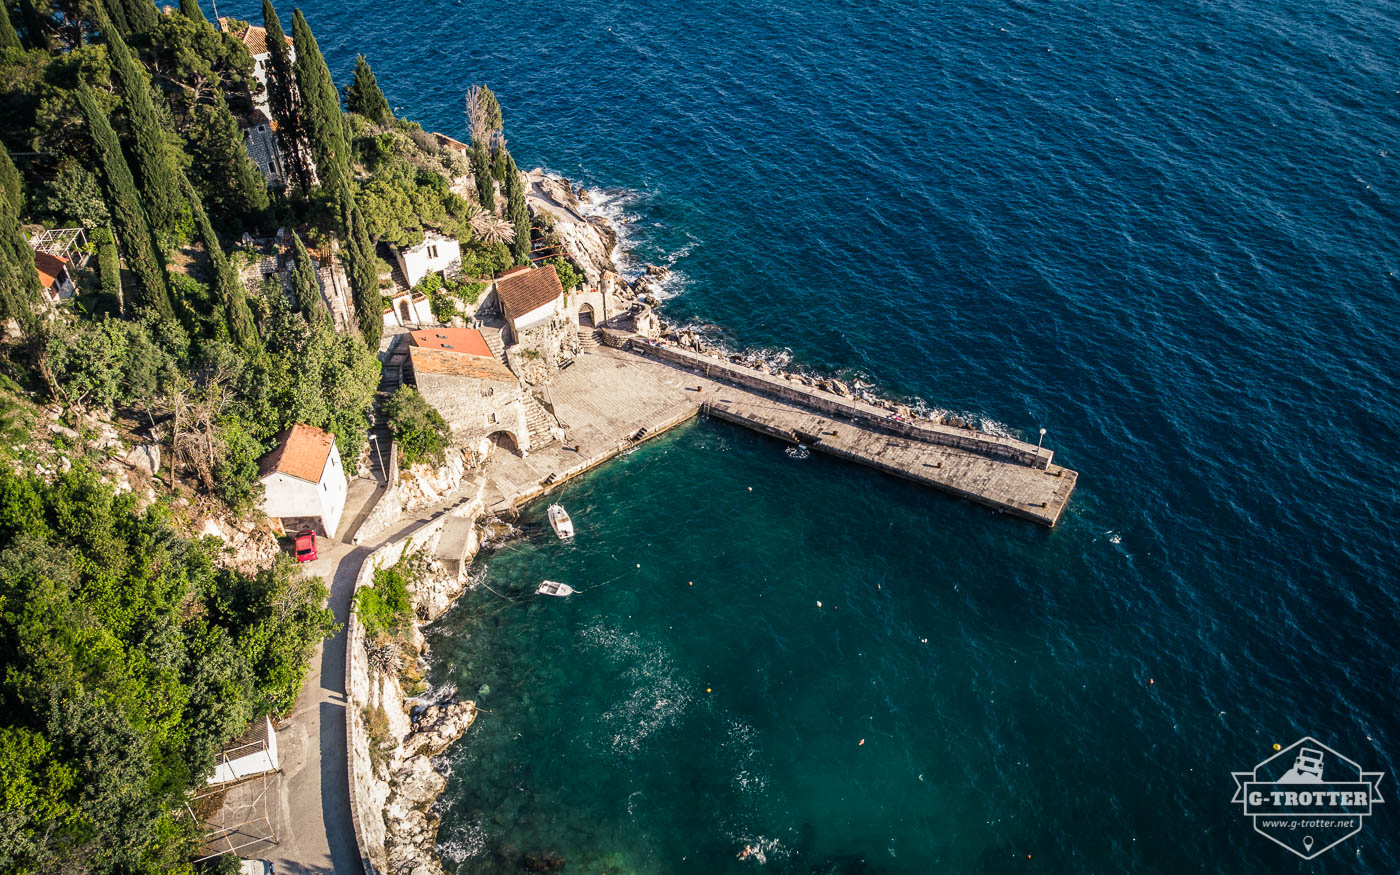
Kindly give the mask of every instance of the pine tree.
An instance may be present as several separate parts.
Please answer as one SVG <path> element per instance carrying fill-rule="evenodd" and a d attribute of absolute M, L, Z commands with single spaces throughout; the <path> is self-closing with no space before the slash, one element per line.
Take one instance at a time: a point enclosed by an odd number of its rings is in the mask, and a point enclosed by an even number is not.
<path fill-rule="evenodd" d="M 30 49 L 50 50 L 51 46 L 47 31 L 44 25 L 44 18 L 34 4 L 33 0 L 20 0 L 20 7 L 21 17 L 26 33 L 26 41 Z"/>
<path fill-rule="evenodd" d="M 92 143 L 94 154 L 105 181 L 109 209 L 115 222 L 119 245 L 128 266 L 136 276 L 139 293 L 139 303 L 151 308 L 163 316 L 173 316 L 173 310 L 158 248 L 136 189 L 135 183 L 108 117 L 89 88 L 83 85 L 76 93 Z"/>
<path fill-rule="evenodd" d="M 182 174 L 174 160 L 165 125 L 156 108 L 147 71 L 134 57 L 122 37 L 112 29 L 104 16 L 99 16 L 99 25 L 106 31 L 113 72 L 121 86 L 132 134 L 135 168 L 148 217 L 156 231 L 176 240 L 181 236 L 181 227 L 186 220 L 188 207 L 181 190 Z"/>
<path fill-rule="evenodd" d="M 346 253 L 347 270 L 362 336 L 367 346 L 373 351 L 378 348 L 383 326 L 382 298 L 378 286 L 377 259 L 358 208 L 352 204 L 345 221 L 348 226 Z"/>
<path fill-rule="evenodd" d="M 266 29 L 266 43 L 270 54 L 267 81 L 269 105 L 277 126 L 278 138 L 295 187 L 304 194 L 309 193 L 313 177 L 310 161 L 306 151 L 300 116 L 300 96 L 297 88 L 289 48 L 277 14 L 270 0 L 263 0 L 263 16 Z"/>
<path fill-rule="evenodd" d="M 0 50 L 11 48 L 23 48 L 20 39 L 10 19 L 6 3 L 0 3 Z"/>
<path fill-rule="evenodd" d="M 180 10 L 182 14 L 194 21 L 208 24 L 208 20 L 203 11 L 198 0 L 180 0 Z"/>
<path fill-rule="evenodd" d="M 319 284 L 313 262 L 300 236 L 292 232 L 294 259 L 292 273 L 292 285 L 299 309 L 308 323 L 314 326 L 320 325 L 329 326 L 330 318 Z"/>
<path fill-rule="evenodd" d="M 356 61 L 351 83 L 345 90 L 345 103 L 348 110 L 366 117 L 377 124 L 387 125 L 393 118 L 389 103 L 378 85 L 377 80 L 364 55 L 358 55 Z"/>
<path fill-rule="evenodd" d="M 270 202 L 265 181 L 248 153 L 246 141 L 221 92 L 215 90 L 213 103 L 196 106 L 190 132 L 191 174 L 217 218 L 245 223 L 256 222 L 269 207 Z"/>
<path fill-rule="evenodd" d="M 524 187 L 521 175 L 513 159 L 507 153 L 505 186 L 507 202 L 507 218 L 514 224 L 515 234 L 512 244 L 512 253 L 517 264 L 528 264 L 531 250 L 531 232 L 530 219 L 524 193 Z"/>
<path fill-rule="evenodd" d="M 197 234 L 204 246 L 210 260 L 212 276 L 211 285 L 224 312 L 224 319 L 231 339 L 238 347 L 249 353 L 257 349 L 258 337 L 255 319 L 247 301 L 242 281 L 226 257 L 199 198 L 193 187 L 186 181 L 185 186 Z"/>
<path fill-rule="evenodd" d="M 4 147 L 0 144 L 0 318 L 14 318 L 26 335 L 32 336 L 38 326 L 38 316 L 42 293 L 42 288 L 35 264 L 34 255 L 23 233 L 20 222 L 20 209 L 23 199 L 22 180 Z"/>
<path fill-rule="evenodd" d="M 293 64 L 297 88 L 300 96 L 304 133 L 322 185 L 342 220 L 341 232 L 349 231 L 345 221 L 353 201 L 345 122 L 341 111 L 339 95 L 316 41 L 300 9 L 294 12 L 292 35 L 296 48 L 296 58 Z"/>
<path fill-rule="evenodd" d="M 158 12 L 152 0 L 123 0 L 126 19 L 133 33 L 146 33 L 154 29 L 158 22 Z"/>

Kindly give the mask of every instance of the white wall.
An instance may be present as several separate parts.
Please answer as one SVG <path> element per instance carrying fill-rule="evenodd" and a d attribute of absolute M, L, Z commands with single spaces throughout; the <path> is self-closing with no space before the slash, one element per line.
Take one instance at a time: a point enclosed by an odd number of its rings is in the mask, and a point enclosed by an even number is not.
<path fill-rule="evenodd" d="M 559 297 L 548 303 L 528 312 L 514 320 L 513 327 L 518 331 L 529 328 L 547 321 L 557 314 L 563 311 L 563 298 Z"/>
<path fill-rule="evenodd" d="M 397 326 L 407 327 L 411 325 L 435 325 L 439 324 L 432 314 L 430 301 L 425 297 L 416 301 L 411 295 L 403 294 L 393 299 L 393 305 L 390 311 L 386 311 L 383 315 L 383 323 L 386 328 Z M 405 300 L 409 303 L 409 318 L 405 320 L 402 310 L 402 304 Z"/>
<path fill-rule="evenodd" d="M 460 263 L 461 257 L 460 244 L 454 239 L 429 234 L 423 242 L 409 249 L 396 251 L 396 256 L 402 271 L 410 287 L 416 286 L 425 276 L 432 272 L 445 270 L 454 263 Z"/>
<path fill-rule="evenodd" d="M 273 472 L 260 480 L 265 486 L 264 511 L 269 518 L 315 518 L 320 520 L 327 537 L 334 537 L 344 508 L 348 484 L 337 446 L 333 446 L 320 482 L 315 484 L 278 472 Z"/>

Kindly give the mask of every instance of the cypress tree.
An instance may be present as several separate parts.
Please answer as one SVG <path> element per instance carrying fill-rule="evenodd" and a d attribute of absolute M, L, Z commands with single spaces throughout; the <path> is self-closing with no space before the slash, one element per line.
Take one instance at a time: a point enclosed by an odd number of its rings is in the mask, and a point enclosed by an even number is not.
<path fill-rule="evenodd" d="M 211 285 L 221 305 L 230 337 L 237 346 L 247 352 L 253 352 L 258 344 L 257 327 L 243 285 L 237 273 L 227 259 L 197 194 L 186 181 L 185 186 L 197 234 L 204 246 L 210 261 L 213 276 Z"/>
<path fill-rule="evenodd" d="M 203 12 L 198 0 L 180 0 L 180 10 L 182 14 L 196 22 L 208 23 L 208 19 Z"/>
<path fill-rule="evenodd" d="M 5 148 L 0 144 L 0 318 L 14 318 L 26 335 L 32 336 L 37 327 L 42 288 L 35 264 L 34 255 L 22 231 L 19 210 L 23 200 L 22 181 Z"/>
<path fill-rule="evenodd" d="M 108 296 L 117 303 L 119 311 L 124 310 L 120 276 L 120 263 L 113 234 L 109 228 L 101 227 L 94 230 L 92 239 L 97 251 L 97 263 L 100 288 L 104 295 Z"/>
<path fill-rule="evenodd" d="M 150 307 L 163 316 L 173 316 L 173 310 L 158 248 L 136 189 L 135 183 L 109 119 L 89 88 L 83 85 L 76 93 L 92 143 L 94 153 L 106 184 L 108 206 L 115 222 L 119 245 L 129 267 L 136 276 L 139 289 L 139 303 Z"/>
<path fill-rule="evenodd" d="M 186 215 L 187 205 L 181 191 L 182 174 L 173 158 L 165 126 L 155 106 L 150 80 L 145 68 L 136 61 L 122 37 L 113 30 L 104 16 L 99 16 L 99 25 L 106 31 L 113 72 L 121 86 L 132 132 L 134 158 L 141 191 L 149 219 L 156 230 L 171 237 L 178 237 Z"/>
<path fill-rule="evenodd" d="M 471 166 L 477 189 L 478 200 L 483 209 L 494 210 L 495 206 L 495 181 L 490 169 L 490 161 L 485 144 L 473 144 L 471 152 Z"/>
<path fill-rule="evenodd" d="M 0 49 L 15 48 L 22 48 L 22 44 L 9 16 L 7 4 L 0 2 Z"/>
<path fill-rule="evenodd" d="M 304 194 L 309 193 L 314 175 L 305 147 L 300 116 L 300 96 L 297 88 L 289 48 L 277 14 L 270 0 L 263 0 L 262 10 L 266 31 L 266 42 L 270 56 L 268 67 L 267 84 L 270 109 L 276 122 L 278 138 L 294 184 Z"/>
<path fill-rule="evenodd" d="M 364 55 L 358 55 L 356 61 L 351 83 L 346 89 L 345 102 L 348 110 L 366 117 L 377 124 L 387 125 L 393 118 L 389 103 L 378 85 L 377 80 Z"/>
<path fill-rule="evenodd" d="M 246 141 L 222 93 L 215 90 L 213 103 L 196 106 L 191 132 L 191 169 L 206 199 L 218 218 L 254 222 L 268 209 L 270 202 L 265 181 L 248 153 Z"/>
<path fill-rule="evenodd" d="M 300 9 L 294 12 L 292 35 L 296 49 L 296 58 L 293 64 L 297 88 L 300 96 L 304 133 L 321 182 L 342 220 L 341 232 L 349 232 L 345 220 L 352 204 L 349 150 L 339 96 L 318 45 Z"/>
<path fill-rule="evenodd" d="M 300 236 L 293 232 L 293 244 L 294 260 L 292 272 L 292 285 L 299 309 L 308 323 L 314 326 L 322 325 L 329 326 L 330 316 L 321 293 L 313 262 Z"/>
<path fill-rule="evenodd" d="M 50 50 L 51 46 L 47 32 L 44 26 L 44 18 L 35 6 L 32 0 L 20 0 L 20 9 L 22 21 L 26 32 L 26 41 L 30 49 Z"/>
<path fill-rule="evenodd" d="M 512 253 L 517 264 L 528 264 L 531 247 L 531 231 L 529 213 L 525 198 L 521 175 L 512 158 L 507 154 L 505 187 L 507 200 L 507 216 L 514 226 L 515 236 L 512 245 Z"/>
<path fill-rule="evenodd" d="M 124 37 L 129 36 L 131 31 L 130 24 L 127 19 L 125 9 L 122 0 L 103 0 L 102 6 L 114 28 Z"/>
<path fill-rule="evenodd" d="M 382 300 L 378 286 L 378 273 L 375 254 L 358 207 L 352 203 L 345 220 L 348 226 L 346 251 L 347 270 L 362 336 L 367 346 L 373 351 L 378 348 L 383 326 L 382 315 Z"/>
<path fill-rule="evenodd" d="M 153 0 L 123 0 L 126 19 L 133 33 L 146 33 L 154 29 L 158 21 L 158 13 Z"/>

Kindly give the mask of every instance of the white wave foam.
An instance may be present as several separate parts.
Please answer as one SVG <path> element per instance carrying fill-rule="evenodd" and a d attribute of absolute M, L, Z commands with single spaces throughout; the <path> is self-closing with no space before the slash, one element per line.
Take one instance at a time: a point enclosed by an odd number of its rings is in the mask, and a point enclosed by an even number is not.
<path fill-rule="evenodd" d="M 646 638 L 634 632 L 622 633 L 595 623 L 581 634 L 583 645 L 602 653 L 609 667 L 621 668 L 620 679 L 627 690 L 601 717 L 602 730 L 614 752 L 626 756 L 637 753 L 652 736 L 677 724 L 695 698 L 693 685 L 679 674 L 670 651 L 659 641 Z"/>
<path fill-rule="evenodd" d="M 440 836 L 437 848 L 440 857 L 445 861 L 457 865 L 471 858 L 482 856 L 486 849 L 489 838 L 480 817 L 466 824 L 455 826 L 451 829 L 450 835 L 445 838 Z"/>

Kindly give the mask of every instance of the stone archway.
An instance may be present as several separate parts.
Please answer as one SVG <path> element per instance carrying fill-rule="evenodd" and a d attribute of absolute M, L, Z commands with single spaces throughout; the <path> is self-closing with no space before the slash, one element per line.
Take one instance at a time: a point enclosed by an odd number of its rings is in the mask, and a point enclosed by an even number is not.
<path fill-rule="evenodd" d="M 593 306 L 589 303 L 583 303 L 580 307 L 578 313 L 578 322 L 581 327 L 595 327 L 595 316 Z"/>
<path fill-rule="evenodd" d="M 487 439 L 494 445 L 515 455 L 523 455 L 520 450 L 519 442 L 515 434 L 508 430 L 503 429 L 489 433 Z"/>

